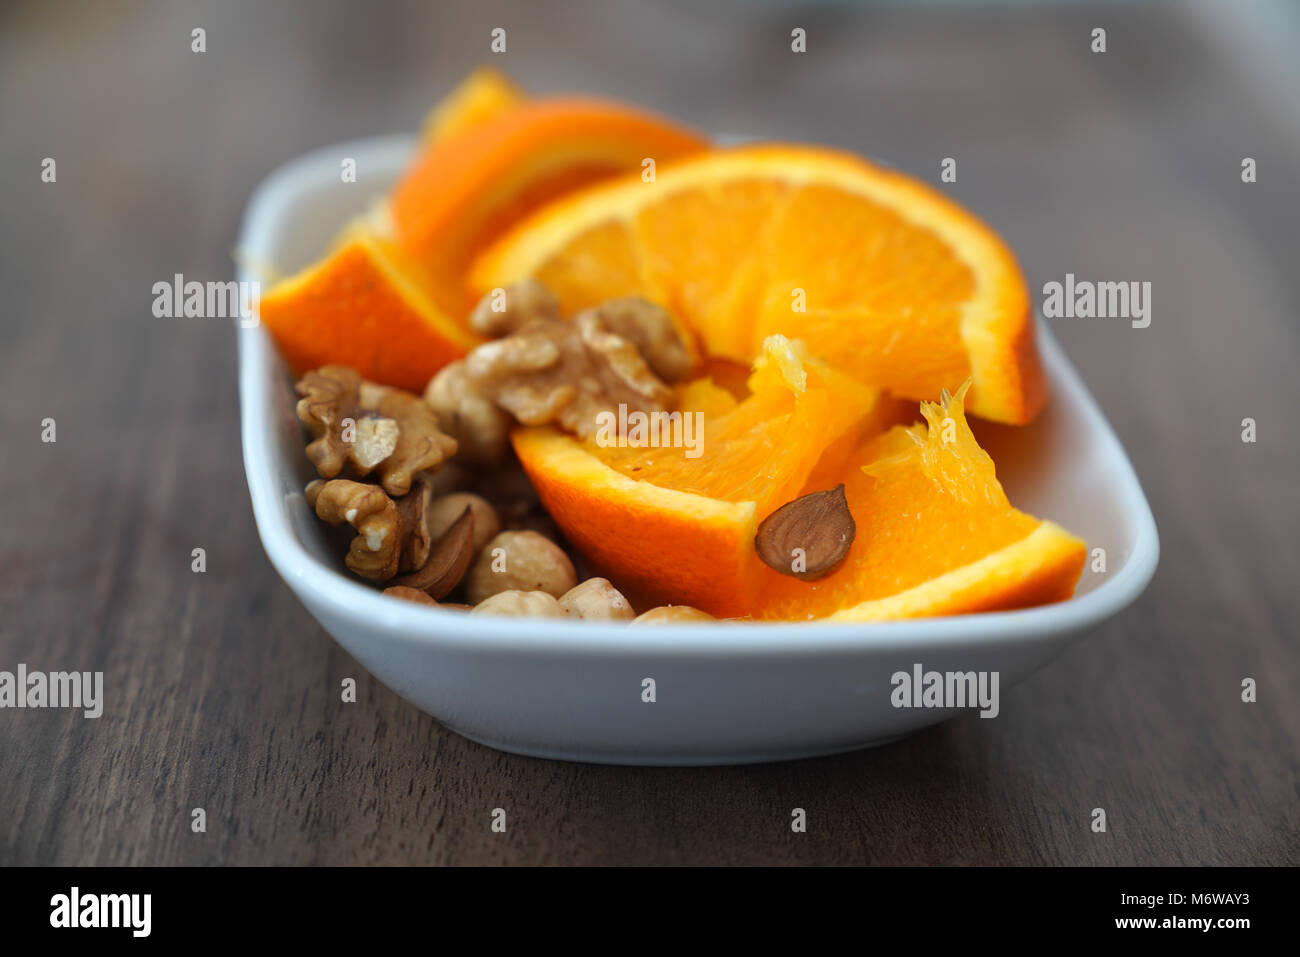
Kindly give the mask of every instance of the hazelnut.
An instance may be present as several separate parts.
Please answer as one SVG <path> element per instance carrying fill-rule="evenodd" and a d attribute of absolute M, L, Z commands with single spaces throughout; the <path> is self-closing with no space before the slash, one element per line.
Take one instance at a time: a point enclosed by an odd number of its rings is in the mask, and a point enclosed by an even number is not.
<path fill-rule="evenodd" d="M 473 554 L 477 555 L 490 540 L 500 532 L 502 524 L 494 507 L 480 496 L 467 492 L 454 492 L 434 498 L 429 508 L 427 515 L 430 536 L 435 540 L 442 536 L 468 507 L 473 515 L 473 533 L 472 546 Z"/>
<path fill-rule="evenodd" d="M 555 597 L 543 591 L 527 591 L 511 589 L 487 597 L 472 609 L 471 614 L 480 614 L 513 617 L 542 617 L 563 618 L 565 614 Z"/>
<path fill-rule="evenodd" d="M 425 592 L 418 589 L 402 586 L 391 586 L 383 590 L 384 595 L 415 603 L 452 611 L 471 611 L 471 606 L 458 603 L 445 603 L 435 600 Z"/>
<path fill-rule="evenodd" d="M 456 360 L 440 370 L 428 384 L 424 398 L 436 414 L 440 427 L 458 442 L 458 458 L 464 462 L 489 466 L 502 460 L 507 450 L 511 417 L 471 384 L 468 377 L 465 360 Z"/>
<path fill-rule="evenodd" d="M 383 590 L 384 595 L 424 605 L 437 606 L 438 602 L 421 590 L 404 586 L 391 586 Z"/>
<path fill-rule="evenodd" d="M 717 620 L 712 616 L 691 606 L 679 605 L 669 605 L 655 608 L 647 611 L 634 619 L 630 624 L 637 625 L 677 624 L 696 623 Z"/>
<path fill-rule="evenodd" d="M 566 592 L 559 598 L 559 604 L 569 616 L 585 620 L 599 621 L 629 620 L 635 618 L 635 613 L 626 598 L 606 578 L 590 578 Z"/>
<path fill-rule="evenodd" d="M 498 534 L 486 544 L 471 568 L 467 578 L 468 601 L 476 605 L 492 595 L 507 591 L 542 591 L 558 598 L 576 585 L 577 577 L 571 561 L 561 548 L 540 534 L 530 531 L 506 531 Z"/>

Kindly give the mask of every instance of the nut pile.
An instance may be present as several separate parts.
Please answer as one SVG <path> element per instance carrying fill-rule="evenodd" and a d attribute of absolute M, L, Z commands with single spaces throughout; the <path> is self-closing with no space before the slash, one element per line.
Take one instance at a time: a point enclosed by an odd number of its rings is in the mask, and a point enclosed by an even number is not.
<path fill-rule="evenodd" d="M 637 296 L 615 299 L 578 313 L 572 320 L 562 320 L 556 298 L 542 284 L 529 280 L 487 295 L 472 312 L 469 325 L 479 334 L 496 337 L 443 369 L 432 379 L 424 396 L 445 428 L 465 448 L 465 461 L 481 465 L 498 463 L 504 454 L 512 420 L 529 426 L 553 422 L 583 438 L 596 430 L 596 415 L 625 403 L 629 411 L 665 411 L 672 399 L 668 384 L 686 376 L 692 362 L 667 311 Z"/>
<path fill-rule="evenodd" d="M 611 300 L 565 320 L 552 293 L 539 283 L 529 281 L 486 295 L 470 316 L 470 327 L 491 340 L 439 371 L 422 397 L 364 380 L 351 368 L 330 365 L 307 373 L 297 384 L 297 414 L 311 436 L 306 452 L 319 477 L 305 488 L 306 501 L 322 521 L 354 531 L 344 562 L 355 575 L 385 585 L 384 594 L 412 602 L 488 615 L 565 618 L 638 624 L 713 620 L 704 612 L 685 606 L 663 606 L 638 616 L 622 593 L 603 577 L 580 577 L 559 536 L 509 449 L 509 430 L 516 422 L 531 425 L 553 422 L 581 437 L 592 434 L 597 414 L 625 403 L 630 410 L 665 411 L 673 398 L 668 384 L 685 376 L 692 362 L 666 310 L 636 297 Z"/>

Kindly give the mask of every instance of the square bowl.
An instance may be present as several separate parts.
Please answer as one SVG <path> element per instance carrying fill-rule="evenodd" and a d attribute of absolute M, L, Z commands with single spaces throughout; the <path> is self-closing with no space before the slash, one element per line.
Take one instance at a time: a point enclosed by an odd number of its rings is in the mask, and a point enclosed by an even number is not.
<path fill-rule="evenodd" d="M 921 665 L 926 670 L 998 672 L 1001 689 L 1029 675 L 1079 636 L 1132 602 L 1149 582 L 1158 560 L 1158 538 L 1151 511 L 1125 452 L 1058 344 L 1040 320 L 1039 344 L 1052 400 L 1031 426 L 1016 428 L 976 425 L 1013 503 L 1029 513 L 1052 519 L 1106 552 L 1106 572 L 1085 571 L 1073 599 L 1025 610 L 879 623 L 702 624 L 643 627 L 472 616 L 393 600 L 349 577 L 302 493 L 312 476 L 296 414 L 292 379 L 265 329 L 254 326 L 237 331 L 243 454 L 257 528 L 272 565 L 320 624 L 367 669 L 401 696 L 466 737 L 512 753 L 605 763 L 680 765 L 757 762 L 821 755 L 880 744 L 955 715 L 956 709 L 893 707 L 891 675 Z M 249 203 L 240 240 L 241 261 L 297 270 L 319 256 L 338 228 L 388 189 L 413 155 L 413 138 L 393 137 L 347 142 L 291 161 L 263 181 Z M 341 183 L 340 160 L 356 160 L 357 183 Z M 654 701 L 642 700 L 646 678 L 654 680 Z M 248 267 L 240 267 L 240 280 L 257 280 Z"/>

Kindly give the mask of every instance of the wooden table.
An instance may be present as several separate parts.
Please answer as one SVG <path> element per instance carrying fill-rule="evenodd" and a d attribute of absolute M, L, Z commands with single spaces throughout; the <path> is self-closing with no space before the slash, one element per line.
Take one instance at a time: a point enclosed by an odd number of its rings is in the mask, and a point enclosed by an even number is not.
<path fill-rule="evenodd" d="M 9 4 L 0 15 L 3 343 L 0 360 L 0 419 L 3 429 L 0 667 L 103 670 L 108 706 L 98 721 L 65 711 L 0 711 L 0 864 L 603 863 L 810 863 L 1293 864 L 1298 862 L 1300 427 L 1296 403 L 1300 130 L 1290 98 L 1276 95 L 1264 47 L 1233 51 L 1236 28 L 1159 6 L 990 11 L 669 3 L 519 3 L 489 10 L 479 3 L 394 5 L 389 12 L 307 4 Z M 1004 698 L 1000 721 L 963 717 L 882 749 L 802 763 L 707 769 L 638 769 L 557 763 L 505 755 L 457 737 L 374 681 L 316 625 L 267 564 L 252 522 L 239 449 L 233 336 L 227 322 L 153 319 L 151 285 L 178 272 L 200 280 L 229 278 L 233 238 L 251 188 L 281 161 L 328 142 L 415 127 L 428 104 L 487 53 L 490 28 L 508 29 L 503 66 L 535 90 L 578 89 L 634 99 L 710 129 L 825 142 L 871 153 L 936 182 L 942 157 L 959 160 L 953 194 L 996 225 L 1019 252 L 1033 289 L 1065 274 L 1152 282 L 1153 324 L 1140 332 L 1123 323 L 1058 323 L 1058 334 L 1129 449 L 1156 512 L 1164 553 L 1155 581 L 1137 604 Z M 508 834 L 490 832 L 491 808 L 510 807 Z M 339 702 L 339 682 L 357 677 L 358 704 Z M 792 806 L 808 809 L 808 833 L 790 833 Z M 1108 52 L 1089 52 L 1092 27 L 1107 27 Z M 789 52 L 792 27 L 807 29 L 808 53 Z M 1107 808 L 1109 832 L 1090 831 L 1091 808 Z M 1258 183 L 1240 181 L 1242 157 L 1257 158 Z M 1258 679 L 1258 703 L 1239 700 L 1244 676 Z M 206 808 L 207 833 L 191 833 L 191 808 Z M 1258 420 L 1258 442 L 1239 440 L 1244 417 Z M 207 573 L 191 572 L 192 548 L 206 548 Z M 56 158 L 57 182 L 40 181 L 42 158 Z M 191 52 L 193 27 L 206 29 L 206 53 Z M 57 442 L 40 441 L 44 418 L 57 420 Z"/>

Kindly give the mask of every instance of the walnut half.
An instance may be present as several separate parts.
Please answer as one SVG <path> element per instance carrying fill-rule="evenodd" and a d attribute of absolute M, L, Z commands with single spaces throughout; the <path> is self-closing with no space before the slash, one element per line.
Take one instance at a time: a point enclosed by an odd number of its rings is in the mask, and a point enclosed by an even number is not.
<path fill-rule="evenodd" d="M 456 440 L 440 431 L 437 414 L 420 398 L 404 391 L 393 389 L 382 397 L 378 410 L 382 416 L 392 418 L 397 424 L 398 435 L 395 448 L 391 455 L 377 466 L 377 474 L 385 490 L 394 497 L 406 496 L 416 475 L 425 470 L 434 470 L 456 453 L 458 446 Z"/>
<path fill-rule="evenodd" d="M 295 391 L 302 397 L 296 407 L 297 415 L 313 436 L 313 440 L 307 447 L 307 456 L 322 478 L 333 478 L 341 472 L 349 456 L 350 444 L 344 434 L 349 419 L 354 422 L 359 413 L 357 400 L 362 378 L 353 370 L 343 366 L 326 366 L 306 374 L 295 386 Z"/>
<path fill-rule="evenodd" d="M 526 279 L 506 287 L 492 290 L 483 296 L 469 316 L 468 325 L 475 332 L 486 337 L 497 338 L 517 331 L 531 321 L 540 320 L 558 321 L 561 317 L 559 303 L 553 292 L 545 285 L 534 279 Z"/>
<path fill-rule="evenodd" d="M 491 399 L 525 425 L 537 425 L 554 421 L 582 438 L 596 432 L 598 414 L 625 404 L 630 411 L 666 411 L 673 393 L 651 370 L 634 345 L 614 332 L 599 314 L 591 311 L 578 315 L 572 322 L 536 320 L 504 338 L 478 346 L 466 359 L 466 377 L 475 391 Z"/>
<path fill-rule="evenodd" d="M 306 452 L 321 478 L 363 478 L 376 471 L 385 491 L 396 498 L 407 494 L 416 475 L 425 470 L 435 470 L 458 450 L 456 440 L 440 431 L 437 415 L 418 397 L 404 391 L 364 381 L 351 367 L 326 366 L 305 374 L 295 387 L 301 397 L 296 413 L 314 437 Z"/>
<path fill-rule="evenodd" d="M 401 523 L 397 506 L 381 487 L 342 479 L 315 480 L 306 487 L 305 496 L 319 518 L 331 524 L 349 523 L 358 533 L 351 543 L 345 562 L 348 568 L 363 578 L 379 581 L 388 580 L 397 574 L 402 551 Z"/>
<path fill-rule="evenodd" d="M 448 364 L 433 377 L 425 391 L 425 401 L 436 413 L 440 427 L 458 441 L 458 459 L 475 465 L 495 465 L 504 459 L 509 442 L 510 416 L 477 390 L 468 379 L 465 359 L 460 359 Z"/>
<path fill-rule="evenodd" d="M 612 332 L 632 343 L 654 373 L 667 383 L 680 381 L 690 372 L 694 360 L 683 344 L 677 328 L 669 312 L 661 306 L 640 296 L 627 296 L 607 300 L 589 310 L 597 315 Z"/>

